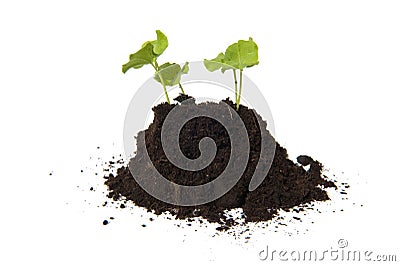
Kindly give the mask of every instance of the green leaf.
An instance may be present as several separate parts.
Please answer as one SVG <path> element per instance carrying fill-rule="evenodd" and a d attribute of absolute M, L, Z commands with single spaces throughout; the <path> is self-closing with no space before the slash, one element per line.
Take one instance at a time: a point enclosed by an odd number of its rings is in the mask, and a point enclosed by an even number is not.
<path fill-rule="evenodd" d="M 210 60 L 204 59 L 204 64 L 207 70 L 213 72 L 220 69 L 223 73 L 227 70 L 230 69 L 234 69 L 236 68 L 232 66 L 225 63 L 225 55 L 222 53 L 221 53 L 215 58 Z"/>
<path fill-rule="evenodd" d="M 223 64 L 224 55 L 223 53 L 219 53 L 218 56 L 213 59 L 210 60 L 204 59 L 204 64 L 207 70 L 211 72 L 213 72 L 221 68 L 222 63 Z"/>
<path fill-rule="evenodd" d="M 148 64 L 152 64 L 158 56 L 164 52 L 168 46 L 168 40 L 165 34 L 163 34 L 160 30 L 156 30 L 157 40 L 147 41 L 143 44 L 141 49 L 135 53 L 130 55 L 130 61 L 122 66 L 123 74 L 131 68 L 135 68 L 136 69 L 140 68 L 144 65 Z"/>
<path fill-rule="evenodd" d="M 154 78 L 157 81 L 167 86 L 174 86 L 179 84 L 181 79 L 181 76 L 188 73 L 189 69 L 188 63 L 186 62 L 182 68 L 179 64 L 173 63 L 166 63 L 162 65 L 159 67 L 159 71 L 155 73 Z"/>
<path fill-rule="evenodd" d="M 227 70 L 232 69 L 238 69 L 242 70 L 247 67 L 251 67 L 258 64 L 258 49 L 257 44 L 250 37 L 248 41 L 240 40 L 238 42 L 231 45 L 226 49 L 225 53 L 220 53 L 216 58 L 209 60 L 205 59 L 204 64 L 207 69 L 212 72 L 220 69 L 223 73 Z"/>
<path fill-rule="evenodd" d="M 189 65 L 188 64 L 190 63 L 186 62 L 182 68 L 182 74 L 188 74 L 189 70 Z"/>
<path fill-rule="evenodd" d="M 151 44 L 153 45 L 153 51 L 156 57 L 157 57 L 163 53 L 166 49 L 168 46 L 168 40 L 165 34 L 160 31 L 161 30 L 156 30 L 157 38 L 157 40 L 150 41 L 146 41 L 142 46 L 143 47 L 150 43 Z"/>
<path fill-rule="evenodd" d="M 147 64 L 151 64 L 155 58 L 155 54 L 153 52 L 153 45 L 150 43 L 148 43 L 138 51 L 135 53 L 130 55 L 130 59 L 127 63 L 122 66 L 122 72 L 125 73 L 131 68 L 138 69 L 142 67 Z"/>
<path fill-rule="evenodd" d="M 153 51 L 156 55 L 160 55 L 165 51 L 168 46 L 168 40 L 165 34 L 163 34 L 160 30 L 156 30 L 157 38 L 158 39 L 152 42 L 153 46 Z"/>
<path fill-rule="evenodd" d="M 238 42 L 231 45 L 226 49 L 225 53 L 224 62 L 228 65 L 233 66 L 234 68 L 242 70 L 247 67 L 251 67 L 258 64 L 258 47 L 256 43 L 255 43 L 251 37 L 248 41 L 240 40 Z"/>

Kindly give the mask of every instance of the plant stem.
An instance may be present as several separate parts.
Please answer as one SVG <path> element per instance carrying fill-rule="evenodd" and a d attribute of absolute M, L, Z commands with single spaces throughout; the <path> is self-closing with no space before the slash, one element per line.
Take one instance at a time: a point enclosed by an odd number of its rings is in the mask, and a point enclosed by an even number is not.
<path fill-rule="evenodd" d="M 154 65 L 153 66 L 156 70 L 157 72 L 159 69 L 158 63 L 156 59 L 154 59 Z"/>
<path fill-rule="evenodd" d="M 241 68 L 240 71 L 240 75 L 239 80 L 240 84 L 238 97 L 236 105 L 236 109 L 239 110 L 241 96 L 242 90 L 242 74 L 243 70 Z"/>
<path fill-rule="evenodd" d="M 168 104 L 170 104 L 170 100 L 167 92 L 166 86 L 163 79 L 161 74 L 158 72 L 157 73 L 159 77 L 164 90 L 164 94 L 165 93 Z"/>
<path fill-rule="evenodd" d="M 182 86 L 180 82 L 179 81 L 179 86 L 181 90 L 182 94 L 186 94 L 185 93 Z"/>
<path fill-rule="evenodd" d="M 159 68 L 158 64 L 156 60 L 154 60 L 154 65 L 152 62 L 152 65 L 160 79 L 162 85 L 164 90 L 164 94 L 165 93 L 168 104 L 170 104 L 170 100 L 167 92 L 166 86 L 163 79 L 161 74 L 159 72 Z"/>
<path fill-rule="evenodd" d="M 166 89 L 166 87 L 163 83 L 164 94 L 165 93 L 168 104 L 170 104 L 170 100 Z"/>
<path fill-rule="evenodd" d="M 236 69 L 233 69 L 234 80 L 235 90 L 235 102 L 236 104 L 238 99 L 237 92 L 237 85 L 238 81 L 237 83 Z"/>

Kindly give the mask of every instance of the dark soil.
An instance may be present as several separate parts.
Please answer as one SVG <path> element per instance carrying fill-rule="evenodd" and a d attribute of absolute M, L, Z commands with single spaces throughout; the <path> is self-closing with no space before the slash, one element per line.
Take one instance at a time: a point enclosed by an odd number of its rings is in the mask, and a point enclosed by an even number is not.
<path fill-rule="evenodd" d="M 185 207 L 168 204 L 156 199 L 143 190 L 137 183 L 126 166 L 119 168 L 116 175 L 110 174 L 105 176 L 110 198 L 117 200 L 123 199 L 132 201 L 135 205 L 143 207 L 158 215 L 164 212 L 169 212 L 175 215 L 177 219 L 182 219 L 201 216 L 211 222 L 216 222 L 222 225 L 218 229 L 222 230 L 227 229 L 236 224 L 235 220 L 225 215 L 223 211 L 242 207 L 244 216 L 246 222 L 268 221 L 276 215 L 280 209 L 288 210 L 294 207 L 315 201 L 327 201 L 329 197 L 324 189 L 330 187 L 337 187 L 334 183 L 325 179 L 321 174 L 322 166 L 319 162 L 306 155 L 299 156 L 296 163 L 288 159 L 287 150 L 276 142 L 276 150 L 272 165 L 264 180 L 256 190 L 249 192 L 248 187 L 259 158 L 260 150 L 261 133 L 254 110 L 241 105 L 238 112 L 247 129 L 250 145 L 250 152 L 247 168 L 238 183 L 226 194 L 220 198 L 210 203 L 198 206 Z M 215 120 L 205 117 L 200 117 L 190 120 L 182 129 L 180 133 L 180 147 L 184 155 L 193 160 L 201 155 L 198 146 L 200 140 L 205 137 L 210 137 L 215 141 L 217 148 L 217 153 L 213 162 L 205 168 L 196 172 L 183 170 L 178 168 L 168 161 L 161 144 L 161 127 L 166 116 L 174 107 L 180 107 L 179 103 L 170 105 L 163 103 L 153 108 L 154 114 L 154 120 L 145 131 L 145 137 L 146 147 L 138 146 L 136 156 L 128 163 L 139 170 L 144 167 L 140 162 L 145 148 L 156 169 L 166 178 L 178 184 L 189 185 L 197 185 L 206 183 L 218 177 L 227 165 L 230 155 L 231 148 L 228 134 L 222 125 Z M 181 102 L 191 97 L 182 95 L 175 100 Z M 223 101 L 235 108 L 233 103 L 227 99 Z M 310 166 L 306 171 L 303 166 Z M 272 135 L 264 136 L 272 139 Z M 193 99 L 189 104 L 195 104 Z M 267 126 L 265 122 L 262 126 Z"/>

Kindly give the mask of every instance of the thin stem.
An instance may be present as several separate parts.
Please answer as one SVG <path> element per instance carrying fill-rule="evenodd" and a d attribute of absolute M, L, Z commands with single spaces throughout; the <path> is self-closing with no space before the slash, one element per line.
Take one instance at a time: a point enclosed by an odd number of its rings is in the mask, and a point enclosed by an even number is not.
<path fill-rule="evenodd" d="M 162 76 L 159 71 L 159 67 L 157 62 L 158 61 L 154 60 L 154 64 L 152 63 L 153 68 L 155 69 L 156 73 L 159 77 L 164 90 L 164 94 L 165 93 L 168 104 L 170 104 L 170 100 L 168 95 L 165 83 L 162 77 Z"/>
<path fill-rule="evenodd" d="M 153 61 L 151 64 L 153 68 L 154 68 L 157 73 L 158 70 L 158 65 L 156 65 Z"/>
<path fill-rule="evenodd" d="M 158 71 L 157 73 L 159 77 L 164 90 L 164 94 L 165 93 L 168 104 L 170 104 L 170 100 L 167 92 L 166 86 L 162 77 Z"/>
<path fill-rule="evenodd" d="M 240 72 L 239 83 L 240 81 L 239 93 L 236 105 L 236 109 L 239 110 L 241 96 L 242 90 L 242 74 L 243 70 L 241 68 Z"/>
<path fill-rule="evenodd" d="M 170 100 L 166 89 L 166 87 L 163 83 L 164 94 L 165 93 L 168 104 L 170 104 Z"/>
<path fill-rule="evenodd" d="M 181 90 L 182 94 L 186 94 L 185 93 L 181 84 L 180 82 L 179 85 L 179 86 Z"/>
<path fill-rule="evenodd" d="M 157 72 L 159 69 L 158 63 L 156 59 L 154 59 L 154 65 L 153 66 L 156 70 Z"/>
<path fill-rule="evenodd" d="M 235 102 L 236 104 L 238 99 L 237 92 L 237 82 L 238 84 L 237 80 L 236 69 L 233 69 L 234 80 L 235 90 Z"/>

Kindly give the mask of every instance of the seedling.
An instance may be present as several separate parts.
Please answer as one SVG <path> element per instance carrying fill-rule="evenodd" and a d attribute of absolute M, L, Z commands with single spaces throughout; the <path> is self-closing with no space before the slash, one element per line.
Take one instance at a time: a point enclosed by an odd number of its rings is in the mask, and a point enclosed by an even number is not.
<path fill-rule="evenodd" d="M 226 49 L 225 53 L 220 53 L 216 58 L 209 60 L 205 59 L 204 64 L 207 70 L 212 72 L 220 69 L 224 73 L 228 70 L 232 70 L 233 72 L 235 91 L 235 95 L 236 109 L 239 109 L 242 90 L 243 80 L 243 72 L 244 68 L 248 68 L 258 64 L 258 47 L 251 37 L 248 41 L 243 40 L 239 40 L 238 42 L 231 45 Z M 239 70 L 239 88 L 238 90 L 237 70 Z"/>
<path fill-rule="evenodd" d="M 168 46 L 168 40 L 165 34 L 163 34 L 160 30 L 156 30 L 157 40 L 150 41 L 146 41 L 142 46 L 140 50 L 135 53 L 130 55 L 128 62 L 122 66 L 122 72 L 125 73 L 131 68 L 138 69 L 148 64 L 152 66 L 155 70 L 154 79 L 162 85 L 165 93 L 168 104 L 170 104 L 170 100 L 167 91 L 167 86 L 174 86 L 179 85 L 182 93 L 185 94 L 185 93 L 180 82 L 182 74 L 187 74 L 189 70 L 188 61 L 182 67 L 176 63 L 169 63 L 169 62 L 159 65 L 157 58 L 165 51 Z"/>

